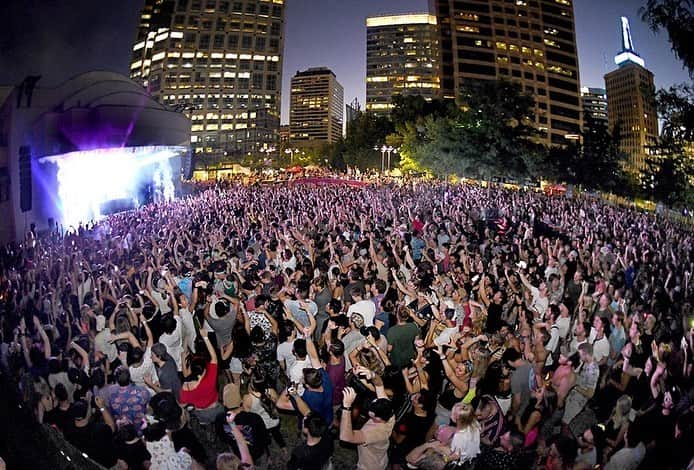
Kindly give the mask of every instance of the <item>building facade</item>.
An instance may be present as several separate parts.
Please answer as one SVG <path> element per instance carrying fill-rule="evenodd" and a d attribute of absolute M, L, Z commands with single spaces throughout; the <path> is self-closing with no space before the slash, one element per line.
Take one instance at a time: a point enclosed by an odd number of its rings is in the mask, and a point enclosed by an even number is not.
<path fill-rule="evenodd" d="M 571 0 L 519 0 L 511 2 L 500 0 L 430 0 L 430 7 L 436 14 L 440 33 L 442 94 L 446 98 L 458 98 L 461 87 L 467 80 L 490 80 L 504 78 L 520 83 L 524 91 L 535 96 L 536 103 L 536 126 L 546 144 L 561 145 L 578 138 L 582 125 L 579 83 L 579 71 L 575 35 L 573 5 Z"/>
<path fill-rule="evenodd" d="M 388 114 L 392 108 L 392 98 L 396 95 L 418 95 L 424 97 L 427 101 L 440 97 L 439 53 L 439 42 L 436 17 L 427 13 L 372 17 L 366 19 L 367 33 L 367 77 L 366 110 L 379 114 Z"/>
<path fill-rule="evenodd" d="M 620 138 L 620 149 L 628 155 L 626 170 L 636 177 L 645 169 L 649 146 L 656 144 L 658 137 L 658 128 L 657 113 L 655 103 L 655 90 L 653 73 L 645 68 L 645 61 L 635 52 L 627 18 L 621 17 L 622 33 L 622 50 L 615 58 L 617 69 L 605 75 L 605 80 L 608 103 L 608 119 L 610 132 L 618 131 Z"/>
<path fill-rule="evenodd" d="M 351 123 L 356 120 L 361 112 L 361 105 L 358 100 L 358 98 L 354 98 L 354 100 L 350 103 L 345 105 L 345 134 L 349 128 Z"/>
<path fill-rule="evenodd" d="M 191 120 L 191 141 L 196 157 L 204 157 L 207 162 L 225 164 L 276 145 L 279 137 L 285 10 L 284 0 L 145 0 L 134 46 L 130 74 L 132 78 L 141 82 L 160 103 L 182 110 Z"/>
<path fill-rule="evenodd" d="M 607 108 L 608 106 L 606 90 L 602 88 L 581 87 L 581 99 L 583 115 L 583 120 L 584 132 L 588 132 L 591 127 L 599 127 L 608 128 L 608 115 Z"/>
<path fill-rule="evenodd" d="M 343 136 L 344 91 L 333 72 L 329 68 L 321 67 L 298 72 L 291 80 L 290 115 L 290 140 L 294 143 L 334 143 Z"/>

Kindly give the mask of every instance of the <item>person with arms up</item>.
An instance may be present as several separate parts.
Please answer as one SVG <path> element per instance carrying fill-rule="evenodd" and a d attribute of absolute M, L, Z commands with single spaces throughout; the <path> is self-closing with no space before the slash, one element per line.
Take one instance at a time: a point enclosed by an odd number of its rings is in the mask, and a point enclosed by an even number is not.
<path fill-rule="evenodd" d="M 377 398 L 369 404 L 369 419 L 360 430 L 353 430 L 351 408 L 357 396 L 356 391 L 350 387 L 345 387 L 342 407 L 340 427 L 340 439 L 345 442 L 358 445 L 358 457 L 357 470 L 385 470 L 388 464 L 388 455 L 389 441 L 395 422 L 393 407 L 385 392 L 382 379 L 372 371 L 362 368 L 357 368 L 357 374 L 370 382 L 375 388 Z"/>

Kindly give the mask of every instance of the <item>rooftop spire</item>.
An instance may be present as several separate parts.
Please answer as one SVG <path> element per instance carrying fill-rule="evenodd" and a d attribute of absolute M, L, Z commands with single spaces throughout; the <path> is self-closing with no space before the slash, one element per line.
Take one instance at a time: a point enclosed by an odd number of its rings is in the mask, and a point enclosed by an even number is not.
<path fill-rule="evenodd" d="M 622 50 L 615 58 L 615 63 L 620 66 L 629 62 L 635 63 L 645 68 L 645 62 L 636 52 L 634 46 L 630 28 L 628 17 L 621 16 Z"/>

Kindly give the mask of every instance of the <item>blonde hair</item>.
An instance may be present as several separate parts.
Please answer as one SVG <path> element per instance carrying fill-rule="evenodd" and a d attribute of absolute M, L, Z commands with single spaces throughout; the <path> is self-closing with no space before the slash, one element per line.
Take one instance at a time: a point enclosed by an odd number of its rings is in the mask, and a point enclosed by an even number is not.
<path fill-rule="evenodd" d="M 632 400 L 630 396 L 626 395 L 622 395 L 617 401 L 617 402 L 610 418 L 615 424 L 621 425 L 625 423 L 629 418 L 629 414 L 632 407 Z"/>
<path fill-rule="evenodd" d="M 364 349 L 358 352 L 358 358 L 361 365 L 370 370 L 374 372 L 376 375 L 381 376 L 385 373 L 385 366 L 383 362 L 377 353 L 370 349 Z"/>

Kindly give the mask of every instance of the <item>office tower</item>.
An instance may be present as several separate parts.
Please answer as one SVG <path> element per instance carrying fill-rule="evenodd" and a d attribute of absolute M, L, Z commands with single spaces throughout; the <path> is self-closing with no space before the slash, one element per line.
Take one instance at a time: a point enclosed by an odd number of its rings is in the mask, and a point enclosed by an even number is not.
<path fill-rule="evenodd" d="M 280 112 L 284 22 L 285 12 L 284 0 L 250 0 L 242 1 L 208 0 L 145 0 L 137 32 L 130 72 L 131 78 L 139 80 L 157 100 L 185 113 L 192 121 L 191 144 L 196 155 L 221 164 L 239 159 L 277 144 Z"/>
<path fill-rule="evenodd" d="M 658 138 L 658 129 L 657 114 L 655 104 L 655 95 L 654 76 L 645 66 L 645 61 L 635 51 L 627 17 L 621 17 L 622 50 L 615 58 L 617 69 L 605 75 L 605 79 L 608 102 L 609 129 L 613 133 L 618 127 L 620 138 L 620 149 L 629 156 L 626 168 L 632 175 L 636 176 L 645 169 L 648 152 L 648 148 L 656 143 Z"/>
<path fill-rule="evenodd" d="M 343 87 L 339 84 L 334 73 L 329 68 L 321 67 L 299 72 L 291 79 L 290 116 L 290 140 L 294 143 L 304 142 L 321 143 L 329 143 L 336 142 L 342 135 L 343 129 L 344 95 Z"/>
<path fill-rule="evenodd" d="M 371 17 L 366 19 L 367 33 L 367 84 L 366 111 L 387 115 L 392 108 L 392 99 L 394 95 L 420 95 L 428 101 L 440 97 L 439 56 L 437 25 L 436 17 L 426 13 L 404 15 Z"/>
<path fill-rule="evenodd" d="M 599 126 L 607 129 L 608 125 L 608 118 L 607 109 L 608 105 L 607 100 L 606 90 L 601 88 L 597 88 L 581 87 L 581 99 L 583 115 L 583 120 L 584 132 L 588 132 L 590 127 L 595 127 Z"/>
<path fill-rule="evenodd" d="M 350 125 L 354 120 L 358 118 L 358 117 L 361 112 L 361 105 L 358 100 L 358 98 L 354 98 L 354 100 L 350 103 L 345 105 L 345 132 L 349 129 Z"/>
<path fill-rule="evenodd" d="M 430 0 L 430 8 L 436 13 L 440 33 L 442 96 L 457 99 L 462 85 L 466 80 L 490 80 L 504 78 L 520 83 L 525 91 L 536 98 L 536 126 L 546 144 L 564 145 L 569 140 L 578 138 L 582 126 L 579 87 L 579 71 L 574 26 L 573 6 L 571 0 L 470 0 L 463 2 L 456 0 Z"/>

